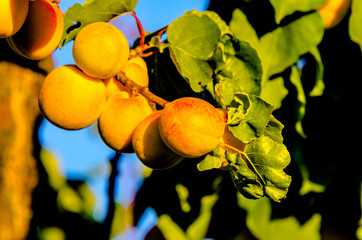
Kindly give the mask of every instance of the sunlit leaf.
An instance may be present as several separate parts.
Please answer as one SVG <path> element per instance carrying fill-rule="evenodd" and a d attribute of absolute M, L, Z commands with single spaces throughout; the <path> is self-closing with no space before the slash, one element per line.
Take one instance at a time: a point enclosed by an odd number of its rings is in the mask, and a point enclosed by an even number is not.
<path fill-rule="evenodd" d="M 320 231 L 321 223 L 321 215 L 317 213 L 311 216 L 311 218 L 303 224 L 300 224 L 298 220 L 293 216 L 287 217 L 285 218 L 271 219 L 272 211 L 270 201 L 267 199 L 262 199 L 255 201 L 247 199 L 240 195 L 238 195 L 238 205 L 247 211 L 246 225 L 251 232 L 257 239 L 264 240 L 271 240 L 290 239 L 303 240 L 307 239 L 314 240 L 321 239 Z"/>
<path fill-rule="evenodd" d="M 284 81 L 282 77 L 278 77 L 278 78 L 273 79 L 266 82 L 263 86 L 260 97 L 265 100 L 269 103 L 276 106 L 275 107 L 276 109 L 280 108 L 282 104 L 283 99 L 286 97 L 289 91 L 285 88 L 284 83 Z"/>
<path fill-rule="evenodd" d="M 356 1 L 352 1 L 351 10 L 352 13 L 351 14 L 349 21 L 349 32 L 351 40 L 359 44 L 361 50 L 362 48 L 362 30 L 361 26 L 362 20 L 362 1 L 360 1 L 354 0 Z"/>
<path fill-rule="evenodd" d="M 120 15 L 126 12 L 132 12 L 137 4 L 138 0 L 87 0 L 82 4 L 76 3 L 65 12 L 64 17 L 64 29 L 62 38 L 59 45 L 60 48 L 64 46 L 68 42 L 74 39 L 77 34 L 82 28 L 91 23 L 100 21 L 107 22 Z"/>
<path fill-rule="evenodd" d="M 304 1 L 296 0 L 270 0 L 270 1 L 274 8 L 275 12 L 275 18 L 277 23 L 279 24 L 282 19 L 287 16 L 297 11 L 302 12 L 306 12 L 317 9 L 323 5 L 326 1 L 327 0 L 302 0 Z"/>
<path fill-rule="evenodd" d="M 284 172 L 284 168 L 290 163 L 290 156 L 288 151 L 284 145 L 276 142 L 266 136 L 262 136 L 250 142 L 246 147 L 244 155 L 236 154 L 225 154 L 229 163 L 229 167 L 232 178 L 237 189 L 245 196 L 249 198 L 260 198 L 266 196 L 277 202 L 284 198 L 291 182 L 291 177 Z"/>

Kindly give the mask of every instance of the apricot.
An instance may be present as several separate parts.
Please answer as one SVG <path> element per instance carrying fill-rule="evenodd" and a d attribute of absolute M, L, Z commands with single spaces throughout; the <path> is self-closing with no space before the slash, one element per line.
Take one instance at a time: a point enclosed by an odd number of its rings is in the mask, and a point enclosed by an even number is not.
<path fill-rule="evenodd" d="M 132 141 L 132 136 L 135 129 L 141 121 L 153 112 L 153 111 L 147 99 L 141 95 L 130 98 L 125 98 L 123 94 L 119 93 L 115 93 L 107 99 L 105 107 L 98 120 L 98 127 L 101 138 L 109 147 L 117 151 L 126 153 L 133 152 Z"/>
<path fill-rule="evenodd" d="M 148 71 L 147 66 L 143 59 L 142 58 L 137 56 L 137 57 L 130 58 L 126 65 L 125 66 L 122 70 L 128 78 L 134 82 L 135 83 L 142 87 L 147 87 L 149 83 Z"/>
<path fill-rule="evenodd" d="M 81 29 L 74 40 L 73 51 L 73 57 L 77 66 L 90 76 L 98 78 L 105 79 L 116 75 L 124 67 L 128 60 L 130 48 L 129 47 L 128 42 L 124 34 L 117 28 L 110 23 L 102 22 L 96 22 L 88 25 Z"/>
<path fill-rule="evenodd" d="M 166 105 L 159 121 L 159 128 L 161 137 L 167 146 L 172 150 L 183 157 L 194 158 L 199 157 L 213 150 L 219 144 L 219 139 L 223 136 L 225 128 L 225 120 L 218 110 L 209 103 L 201 99 L 188 97 L 184 97 L 176 100 Z"/>
<path fill-rule="evenodd" d="M 10 46 L 14 51 L 23 56 L 30 59 L 37 60 L 42 59 L 51 54 L 55 50 L 59 43 L 63 33 L 63 28 L 64 24 L 63 19 L 63 13 L 56 3 L 54 3 L 50 0 L 37 0 L 29 2 L 29 10 L 28 15 L 21 29 L 13 36 L 7 39 Z"/>
<path fill-rule="evenodd" d="M 74 130 L 84 128 L 89 126 L 97 120 L 101 113 L 105 104 L 106 98 L 106 88 L 104 83 L 102 80 L 90 77 L 85 74 L 74 65 L 65 65 L 52 70 L 44 80 L 39 96 L 39 106 L 41 111 L 45 118 L 58 127 L 69 130 Z"/>
<path fill-rule="evenodd" d="M 332 28 L 341 22 L 341 21 L 346 14 L 349 8 L 351 1 L 352 0 L 328 0 L 322 7 L 318 9 L 318 11 L 322 18 L 323 19 L 325 28 L 328 29 Z"/>
<path fill-rule="evenodd" d="M 24 22 L 28 13 L 29 5 L 29 0 L 1 0 L 0 3 L 0 38 L 4 38 L 9 37 L 13 35 L 20 29 Z"/>
<path fill-rule="evenodd" d="M 117 93 L 125 94 L 124 95 L 125 99 L 126 98 L 130 97 L 130 94 L 131 92 L 129 88 L 125 86 L 113 76 L 112 77 L 105 79 L 104 82 L 106 86 L 106 93 L 107 97 L 109 97 L 114 94 Z"/>
<path fill-rule="evenodd" d="M 158 125 L 159 120 L 162 110 L 153 113 L 143 120 L 137 127 L 134 132 L 132 139 L 133 148 L 139 160 L 146 166 L 150 168 L 159 170 L 163 169 L 167 169 L 172 167 L 178 164 L 183 158 L 168 148 L 163 141 L 160 135 Z"/>

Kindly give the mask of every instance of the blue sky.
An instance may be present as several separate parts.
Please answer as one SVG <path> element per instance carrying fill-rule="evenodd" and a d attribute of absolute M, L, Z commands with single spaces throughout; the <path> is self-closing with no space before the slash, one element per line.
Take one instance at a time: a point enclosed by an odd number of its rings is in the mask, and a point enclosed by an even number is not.
<path fill-rule="evenodd" d="M 96 203 L 94 211 L 94 218 L 100 221 L 104 219 L 107 206 L 107 180 L 109 172 L 108 163 L 109 159 L 114 156 L 114 152 L 103 143 L 99 136 L 95 125 L 89 127 L 85 129 L 74 131 L 63 130 L 56 127 L 44 120 L 39 130 L 39 136 L 42 147 L 51 153 L 57 160 L 62 175 L 69 179 L 80 179 L 85 180 L 94 194 L 96 199 Z M 161 0 L 154 1 L 144 0 L 139 0 L 135 11 L 141 22 L 144 28 L 148 32 L 152 32 L 167 25 L 186 11 L 195 9 L 202 11 L 208 7 L 209 0 L 182 0 L 177 1 Z M 117 182 L 116 201 L 125 206 L 131 204 L 136 192 L 142 183 L 144 167 L 133 154 L 124 154 L 120 162 L 121 176 Z M 135 39 L 134 34 L 137 30 L 135 20 L 130 16 L 114 19 L 112 23 L 124 32 L 131 44 Z M 73 42 L 71 41 L 60 50 L 56 50 L 53 55 L 55 67 L 67 64 L 74 64 L 72 56 L 72 46 Z M 59 5 L 65 14 L 67 8 L 77 2 L 82 3 L 85 1 L 73 0 L 62 0 Z M 152 224 L 155 220 L 153 211 L 148 211 L 148 224 Z"/>

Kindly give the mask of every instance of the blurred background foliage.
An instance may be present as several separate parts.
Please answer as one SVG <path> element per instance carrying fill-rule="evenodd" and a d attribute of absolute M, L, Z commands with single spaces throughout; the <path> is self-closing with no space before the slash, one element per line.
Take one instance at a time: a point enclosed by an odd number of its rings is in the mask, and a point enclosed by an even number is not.
<path fill-rule="evenodd" d="M 319 33 L 319 40 L 315 41 L 315 48 L 301 54 L 286 67 L 274 72 L 270 70 L 267 77 L 269 90 L 265 93 L 279 108 L 272 114 L 286 126 L 283 131 L 284 141 L 292 156 L 292 161 L 286 170 L 293 180 L 286 198 L 279 204 L 265 198 L 258 200 L 248 200 L 237 192 L 227 171 L 215 170 L 199 172 L 193 160 L 188 160 L 167 171 L 152 171 L 142 166 L 133 155 L 118 155 L 100 148 L 102 160 L 97 162 L 87 162 L 87 148 L 71 150 L 72 161 L 78 161 L 78 165 L 70 172 L 65 172 L 61 157 L 47 145 L 47 141 L 67 141 L 76 135 L 70 135 L 60 140 L 61 131 L 56 135 L 45 135 L 46 123 L 39 115 L 38 110 L 34 110 L 36 118 L 12 124 L 10 113 L 10 125 L 5 125 L 8 111 L 7 94 L 0 95 L 1 127 L 0 170 L 2 174 L 9 161 L 5 154 L 11 143 L 3 139 L 13 139 L 8 130 L 24 123 L 29 131 L 27 141 L 31 147 L 30 152 L 37 167 L 37 176 L 32 180 L 22 171 L 29 166 L 21 162 L 10 168 L 18 179 L 10 178 L 10 188 L 6 188 L 5 174 L 0 175 L 0 201 L 12 194 L 6 192 L 37 179 L 37 183 L 32 194 L 31 206 L 26 204 L 14 212 L 20 216 L 25 215 L 24 209 L 30 210 L 29 226 L 22 225 L 22 238 L 46 240 L 83 239 L 163 239 L 171 240 L 240 239 L 362 239 L 361 196 L 361 161 L 357 151 L 359 146 L 359 119 L 357 115 L 360 105 L 358 84 L 362 76 L 362 59 L 360 46 L 351 40 L 349 29 L 350 10 L 337 26 Z M 310 9 L 284 13 L 276 7 L 279 1 L 256 0 L 252 1 L 212 1 L 200 3 L 199 11 L 207 9 L 217 12 L 227 23 L 236 22 L 235 14 L 244 14 L 260 40 L 268 33 L 314 11 Z M 178 97 L 182 88 L 183 95 L 196 95 L 179 74 L 166 51 L 146 58 L 150 71 L 151 88 L 167 99 Z M 0 63 L 15 62 L 25 69 L 45 75 L 46 71 L 41 62 L 31 63 L 11 54 L 1 39 L 0 46 Z M 137 32 L 125 29 L 136 29 L 133 22 L 116 18 L 113 23 L 125 31 L 131 43 L 137 38 Z M 159 4 L 155 0 L 152 9 L 158 9 L 161 13 L 148 9 L 152 18 L 162 18 L 162 12 L 178 7 L 179 1 L 173 5 Z M 78 132 L 73 134 L 85 134 L 86 138 L 99 144 L 95 127 L 90 127 L 87 133 Z M 0 84 L 4 87 L 10 76 L 1 67 Z M 65 46 L 61 52 L 55 53 L 53 57 L 55 66 L 64 63 L 56 57 L 70 50 Z M 185 9 L 174 15 L 173 19 L 196 6 L 184 3 Z M 268 55 L 273 49 L 260 47 L 261 54 Z M 14 87 L 11 94 L 27 94 L 26 91 L 15 92 L 20 87 Z M 18 156 L 25 156 L 24 148 L 17 148 Z M 240 36 L 251 38 L 251 32 L 240 32 Z M 6 210 L 3 204 L 0 212 L 3 217 Z M 143 11 L 136 8 L 142 21 Z M 0 240 L 8 240 L 3 231 Z M 325 1 L 315 1 L 317 7 Z M 165 26 L 155 24 L 155 30 Z M 24 109 L 29 106 L 23 103 L 20 107 Z M 0 220 L 0 224 L 7 226 L 5 222 Z M 79 145 L 87 140 L 81 139 Z M 32 188 L 23 190 L 28 193 Z M 144 24 L 147 31 L 147 19 Z"/>

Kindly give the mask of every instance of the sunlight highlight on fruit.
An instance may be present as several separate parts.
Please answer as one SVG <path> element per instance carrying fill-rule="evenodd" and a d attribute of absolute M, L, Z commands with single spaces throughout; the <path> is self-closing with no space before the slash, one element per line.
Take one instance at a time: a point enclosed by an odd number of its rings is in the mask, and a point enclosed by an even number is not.
<path fill-rule="evenodd" d="M 188 97 L 184 97 L 176 100 L 166 105 L 165 109 L 161 115 L 159 125 L 160 133 L 162 138 L 168 147 L 178 154 L 185 157 L 192 158 L 199 157 L 213 150 L 219 144 L 219 139 L 224 135 L 225 123 L 224 119 L 218 110 L 209 103 L 201 99 Z"/>
<path fill-rule="evenodd" d="M 81 129 L 89 126 L 97 120 L 101 113 L 105 104 L 106 98 L 106 88 L 104 83 L 102 80 L 90 77 L 85 74 L 74 65 L 65 65 L 57 68 L 50 72 L 44 81 L 39 96 L 39 106 L 44 117 L 57 126 L 64 129 L 72 130 Z"/>
<path fill-rule="evenodd" d="M 99 118 L 98 125 L 99 132 L 102 139 L 110 148 L 120 152 L 133 152 L 132 143 L 132 136 L 135 129 L 141 121 L 153 112 L 152 108 L 149 104 L 147 99 L 140 95 L 130 98 L 125 98 L 123 94 L 117 93 L 109 97 L 106 103 L 106 105 L 102 113 Z"/>
<path fill-rule="evenodd" d="M 20 55 L 33 60 L 40 60 L 51 54 L 57 47 L 60 41 L 63 31 L 64 22 L 63 21 L 63 13 L 56 3 L 54 3 L 50 0 L 29 1 L 29 12 L 24 24 L 20 30 L 13 36 L 7 39 L 12 49 Z"/>
<path fill-rule="evenodd" d="M 9 37 L 15 34 L 22 26 L 25 20 L 28 13 L 29 5 L 29 0 L 1 0 L 0 3 L 0 38 L 4 38 Z"/>
<path fill-rule="evenodd" d="M 77 66 L 90 76 L 98 78 L 105 79 L 116 75 L 124 67 L 128 60 L 129 54 L 129 47 L 127 39 L 121 31 L 110 23 L 102 22 L 95 22 L 84 27 L 77 35 L 74 41 L 73 50 L 73 57 Z"/>

